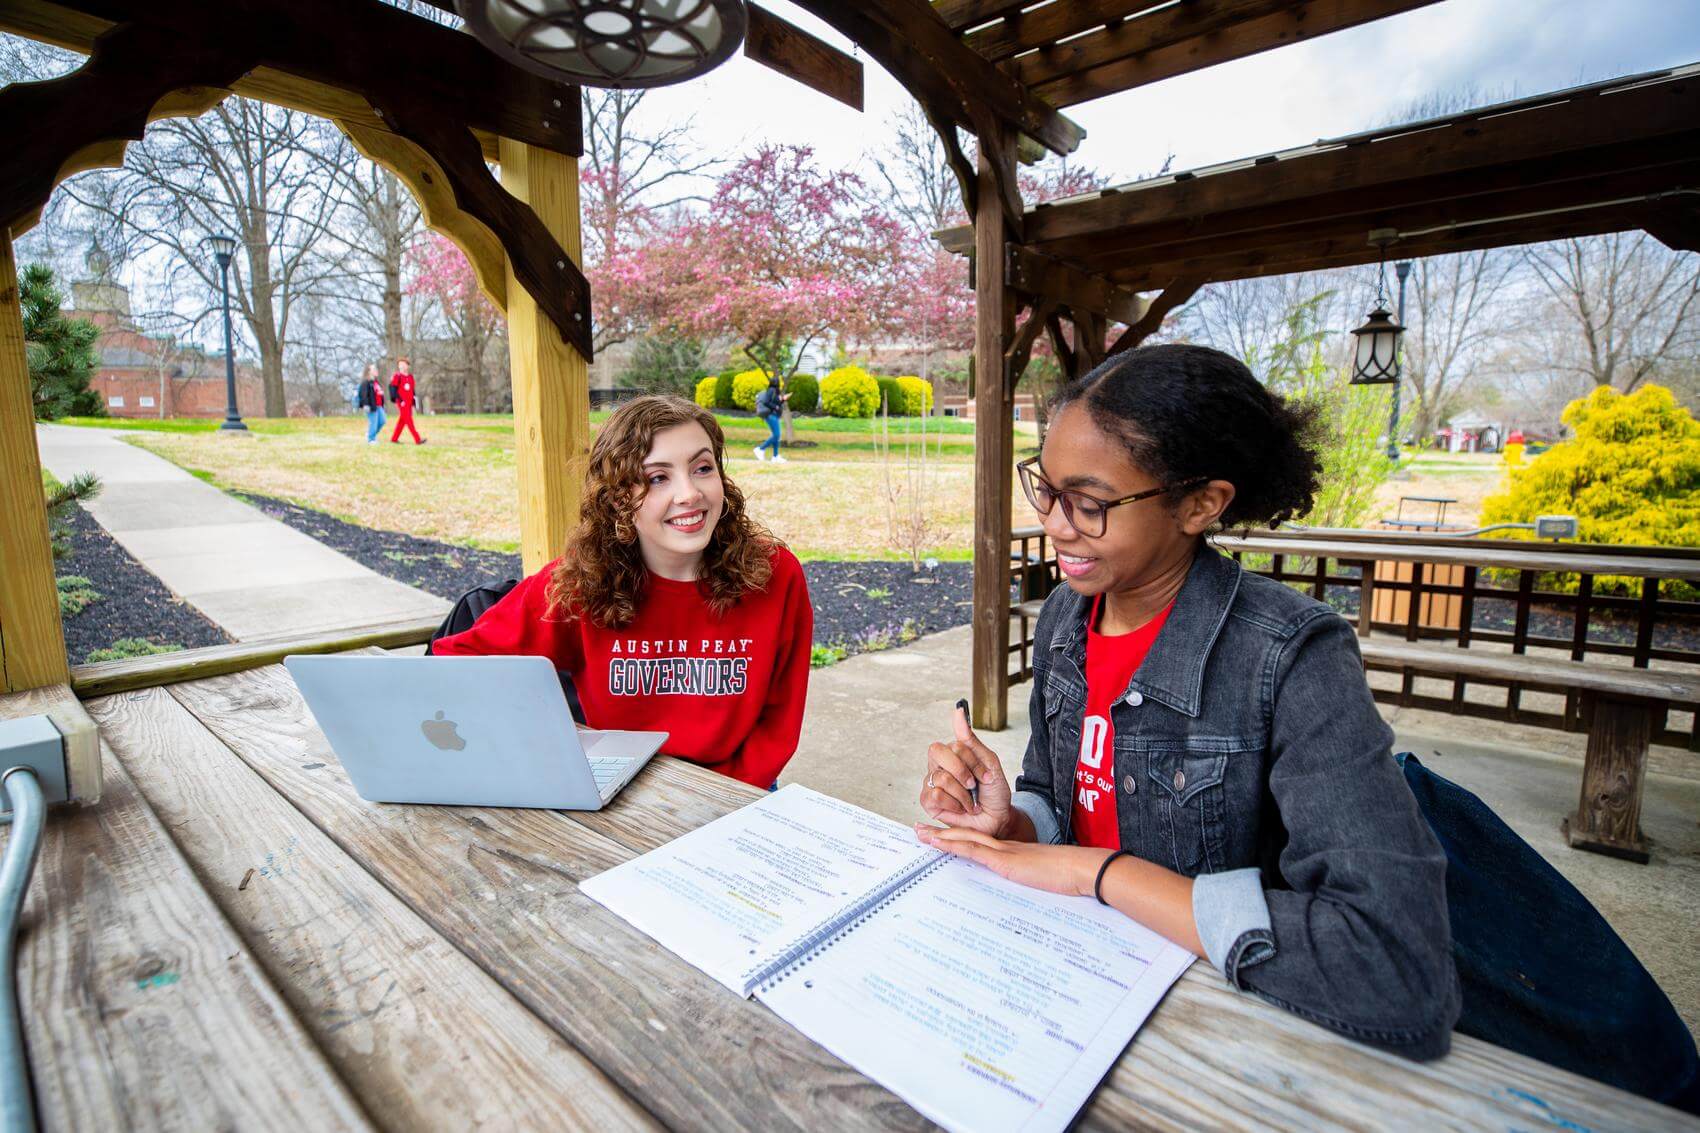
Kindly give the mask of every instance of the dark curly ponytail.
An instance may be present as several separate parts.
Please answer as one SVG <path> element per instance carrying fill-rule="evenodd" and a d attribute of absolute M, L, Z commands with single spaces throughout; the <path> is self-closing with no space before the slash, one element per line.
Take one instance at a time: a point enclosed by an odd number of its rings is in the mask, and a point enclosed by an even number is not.
<path fill-rule="evenodd" d="M 1315 443 L 1319 422 L 1316 406 L 1290 403 L 1266 389 L 1241 362 L 1220 351 L 1197 345 L 1176 344 L 1142 347 L 1112 356 L 1080 381 L 1065 388 L 1052 403 L 1052 415 L 1078 400 L 1098 427 L 1126 444 L 1133 461 L 1163 483 L 1182 483 L 1204 477 L 1233 483 L 1236 495 L 1220 519 L 1223 527 L 1274 526 L 1309 512 L 1318 487 L 1319 461 Z"/>

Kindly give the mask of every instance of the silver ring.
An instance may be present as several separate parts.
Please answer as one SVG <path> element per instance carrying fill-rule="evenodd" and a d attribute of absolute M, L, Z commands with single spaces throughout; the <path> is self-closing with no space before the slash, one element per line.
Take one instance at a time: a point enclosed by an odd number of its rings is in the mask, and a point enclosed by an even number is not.
<path fill-rule="evenodd" d="M 935 788 L 933 777 L 929 776 L 926 781 L 927 788 Z"/>

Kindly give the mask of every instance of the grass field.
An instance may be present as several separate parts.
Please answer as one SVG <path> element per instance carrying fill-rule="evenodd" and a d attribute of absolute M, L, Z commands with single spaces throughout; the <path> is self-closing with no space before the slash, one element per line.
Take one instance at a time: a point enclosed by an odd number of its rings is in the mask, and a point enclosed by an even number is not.
<path fill-rule="evenodd" d="M 428 445 L 364 444 L 364 419 L 349 417 L 250 421 L 253 437 L 220 436 L 217 420 L 68 420 L 60 423 L 137 429 L 132 442 L 221 487 L 275 496 L 364 525 L 496 550 L 517 550 L 516 475 L 511 417 L 498 415 L 424 417 L 420 424 Z M 798 419 L 797 436 L 813 445 L 786 451 L 788 464 L 758 463 L 749 450 L 768 433 L 762 421 L 724 416 L 732 475 L 750 500 L 752 512 L 806 558 L 902 558 L 907 551 L 894 545 L 886 516 L 884 463 L 878 454 L 878 421 Z M 972 424 L 947 419 L 926 421 L 931 509 L 937 529 L 925 552 L 944 559 L 969 558 L 972 528 Z M 896 418 L 890 422 L 893 480 L 902 486 L 905 438 L 918 454 L 920 422 Z"/>
<path fill-rule="evenodd" d="M 516 474 L 511 416 L 429 416 L 420 420 L 429 445 L 364 445 L 364 419 L 347 417 L 250 421 L 252 438 L 218 435 L 219 420 L 69 420 L 61 423 L 138 430 L 132 441 L 219 486 L 279 497 L 362 525 L 502 551 L 517 550 Z M 788 464 L 757 463 L 749 450 L 767 434 L 765 424 L 750 417 L 722 417 L 730 454 L 729 471 L 748 496 L 753 513 L 806 558 L 904 558 L 890 531 L 886 498 L 887 463 L 878 455 L 878 421 L 807 418 L 796 421 L 798 437 L 813 446 L 786 450 Z M 972 552 L 972 422 L 928 419 L 930 509 L 936 529 L 925 552 L 943 559 L 967 559 Z M 1456 497 L 1447 521 L 1473 525 L 1484 497 L 1503 483 L 1503 465 L 1493 456 L 1423 454 L 1381 487 L 1367 523 L 1395 514 L 1401 494 Z M 902 489 L 905 433 L 919 421 L 892 420 L 890 480 Z M 1034 520 L 1017 488 L 1012 495 L 1016 525 Z M 1032 426 L 1018 426 L 1017 453 L 1033 452 Z M 1426 517 L 1431 506 L 1406 506 L 1407 519 Z"/>

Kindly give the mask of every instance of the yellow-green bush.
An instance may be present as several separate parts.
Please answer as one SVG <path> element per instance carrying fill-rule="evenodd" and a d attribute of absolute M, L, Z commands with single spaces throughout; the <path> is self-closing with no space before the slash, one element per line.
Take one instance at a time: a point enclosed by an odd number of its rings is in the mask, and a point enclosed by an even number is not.
<path fill-rule="evenodd" d="M 1575 514 L 1582 542 L 1672 546 L 1700 546 L 1700 424 L 1664 387 L 1649 385 L 1627 396 L 1605 386 L 1568 405 L 1562 419 L 1575 436 L 1550 448 L 1520 468 L 1509 469 L 1509 487 L 1483 501 L 1482 523 L 1531 522 L 1543 514 Z M 1596 589 L 1639 592 L 1639 582 L 1620 576 L 1595 578 Z M 1670 597 L 1695 598 L 1694 587 L 1668 582 L 1663 592 Z M 1575 578 L 1554 580 L 1560 589 L 1575 589 Z M 1533 532 L 1513 534 L 1533 538 Z"/>
<path fill-rule="evenodd" d="M 767 387 L 769 380 L 768 375 L 763 371 L 756 368 L 738 373 L 734 376 L 732 384 L 732 399 L 736 407 L 751 411 L 755 410 L 758 396 Z"/>
<path fill-rule="evenodd" d="M 716 393 L 719 380 L 718 375 L 709 375 L 700 379 L 695 386 L 694 397 L 695 403 L 706 409 L 713 410 L 716 406 Z"/>
<path fill-rule="evenodd" d="M 820 404 L 830 416 L 845 418 L 866 418 L 874 416 L 880 405 L 880 390 L 876 379 L 860 367 L 851 365 L 832 370 L 820 383 Z"/>
<path fill-rule="evenodd" d="M 931 412 L 933 405 L 933 389 L 930 381 L 911 375 L 899 377 L 897 381 L 903 396 L 903 414 L 909 416 L 924 416 Z"/>

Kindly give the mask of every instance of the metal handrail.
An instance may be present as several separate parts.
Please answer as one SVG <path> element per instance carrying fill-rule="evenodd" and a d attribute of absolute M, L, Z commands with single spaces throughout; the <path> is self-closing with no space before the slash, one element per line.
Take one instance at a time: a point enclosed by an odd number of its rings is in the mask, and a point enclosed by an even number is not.
<path fill-rule="evenodd" d="M 12 813 L 11 834 L 0 862 L 0 1127 L 7 1133 L 33 1133 L 37 1129 L 16 985 L 16 941 L 23 904 L 39 851 L 47 804 L 33 768 L 16 766 L 0 774 L 0 793 L 10 798 Z"/>

